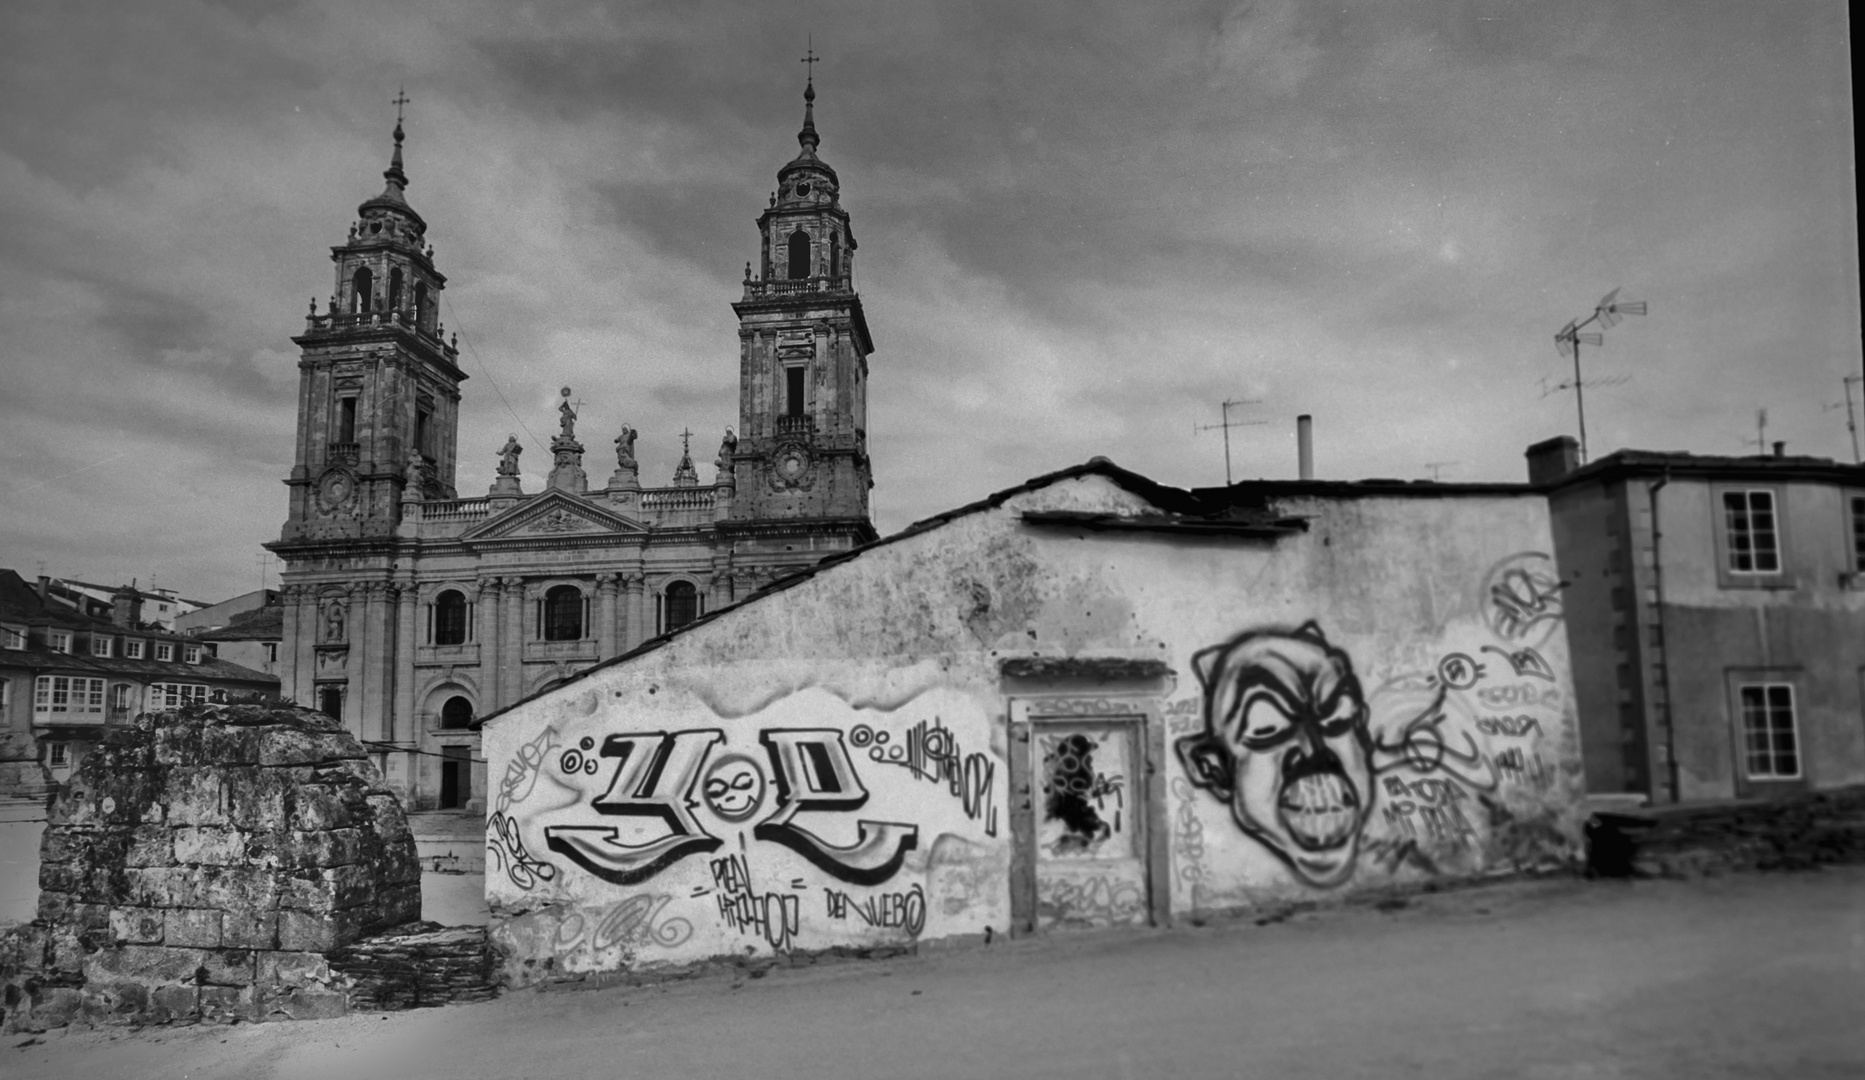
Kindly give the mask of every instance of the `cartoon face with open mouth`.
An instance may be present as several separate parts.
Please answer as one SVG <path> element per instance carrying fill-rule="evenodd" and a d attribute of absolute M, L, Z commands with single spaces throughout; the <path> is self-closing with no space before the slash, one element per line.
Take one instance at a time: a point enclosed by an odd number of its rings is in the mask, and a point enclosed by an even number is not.
<path fill-rule="evenodd" d="M 1373 799 L 1371 749 L 1364 698 L 1346 653 L 1330 645 L 1312 621 L 1291 632 L 1280 630 L 1251 632 L 1193 657 L 1204 694 L 1205 731 L 1179 740 L 1176 747 L 1191 781 L 1227 802 L 1239 827 L 1285 862 L 1303 880 L 1315 886 L 1335 886 L 1351 875 L 1361 833 Z"/>

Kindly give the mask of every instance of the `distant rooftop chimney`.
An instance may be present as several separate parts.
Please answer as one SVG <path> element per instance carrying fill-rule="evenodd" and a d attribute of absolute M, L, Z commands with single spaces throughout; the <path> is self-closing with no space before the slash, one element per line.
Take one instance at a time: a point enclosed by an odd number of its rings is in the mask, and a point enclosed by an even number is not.
<path fill-rule="evenodd" d="M 143 597 L 133 586 L 119 586 L 112 594 L 113 603 L 112 616 L 112 623 L 120 628 L 133 629 L 140 625 L 142 614 Z"/>
<path fill-rule="evenodd" d="M 1573 436 L 1562 435 L 1531 445 L 1526 451 L 1529 484 L 1542 485 L 1556 482 L 1577 469 L 1579 464 L 1578 443 Z"/>
<path fill-rule="evenodd" d="M 1775 441 L 1772 445 L 1774 457 L 1781 458 L 1785 456 L 1785 441 Z"/>
<path fill-rule="evenodd" d="M 1312 416 L 1308 414 L 1300 414 L 1297 418 L 1298 458 L 1298 478 L 1305 481 L 1314 479 L 1312 428 Z"/>

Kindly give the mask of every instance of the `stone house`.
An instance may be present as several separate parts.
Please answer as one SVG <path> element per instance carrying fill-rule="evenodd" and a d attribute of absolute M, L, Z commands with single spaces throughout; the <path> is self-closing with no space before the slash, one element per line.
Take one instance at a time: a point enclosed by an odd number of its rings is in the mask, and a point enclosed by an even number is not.
<path fill-rule="evenodd" d="M 285 695 L 339 718 L 370 749 L 389 784 L 409 802 L 418 836 L 448 834 L 447 816 L 470 834 L 467 850 L 477 858 L 489 784 L 472 718 L 517 702 L 821 559 L 872 539 L 866 399 L 871 338 L 853 278 L 854 239 L 834 169 L 818 156 L 811 87 L 797 156 L 778 171 L 778 189 L 759 219 L 738 301 L 739 411 L 719 444 L 713 480 L 702 484 L 687 431 L 677 471 L 662 483 L 643 482 L 634 449 L 639 432 L 625 424 L 596 438 L 615 468 L 586 471 L 577 405 L 565 388 L 543 490 L 522 490 L 519 439 L 468 451 L 499 459 L 497 478 L 483 494 L 456 491 L 458 408 L 466 375 L 437 315 L 446 279 L 437 268 L 425 221 L 407 202 L 400 125 L 384 192 L 362 204 L 345 241 L 331 249 L 336 284 L 326 311 L 313 307 L 296 342 L 302 350 L 297 432 L 286 524 L 268 548 L 285 562 L 279 672 Z"/>
<path fill-rule="evenodd" d="M 0 569 L 0 795 L 37 794 L 65 778 L 108 728 L 125 724 L 141 712 L 171 709 L 183 703 L 278 692 L 277 678 L 218 658 L 207 644 L 143 621 L 141 593 L 129 586 L 117 588 L 113 607 L 54 600 L 53 584 L 44 577 L 31 586 L 15 571 Z"/>
<path fill-rule="evenodd" d="M 493 940 L 512 983 L 746 955 L 1107 926 L 1164 924 L 1218 910 L 1267 906 L 1571 861 L 1584 797 L 1568 646 L 1546 497 L 1528 485 L 1262 481 L 1188 493 L 1095 460 L 994 495 L 823 563 L 482 720 L 491 791 L 486 878 Z"/>
<path fill-rule="evenodd" d="M 1865 468 L 1797 455 L 1733 457 L 1625 450 L 1581 466 L 1571 437 L 1539 443 L 1528 450 L 1529 479 L 1547 490 L 1572 648 L 1588 789 L 1595 794 L 1621 793 L 1658 803 L 1753 797 L 1865 783 Z"/>

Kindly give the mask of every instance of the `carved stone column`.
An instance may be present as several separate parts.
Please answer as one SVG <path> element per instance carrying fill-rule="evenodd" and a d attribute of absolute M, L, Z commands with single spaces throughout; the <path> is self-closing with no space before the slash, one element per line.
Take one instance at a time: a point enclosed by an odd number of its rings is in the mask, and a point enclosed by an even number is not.
<path fill-rule="evenodd" d="M 618 589 L 618 575 L 614 573 L 597 573 L 596 578 L 598 596 L 596 632 L 598 659 L 605 660 L 619 654 L 618 613 L 617 597 Z"/>
<path fill-rule="evenodd" d="M 376 743 L 387 741 L 393 707 L 390 671 L 394 645 L 393 624 L 393 608 L 390 597 L 392 586 L 386 581 L 370 581 L 360 585 L 360 618 L 353 603 L 352 654 L 362 652 L 362 684 L 352 688 L 352 693 L 359 695 L 358 730 L 363 741 Z M 380 753 L 380 747 L 371 747 L 372 752 Z"/>
<path fill-rule="evenodd" d="M 284 656 L 281 666 L 281 695 L 314 709 L 314 662 L 315 602 L 308 587 L 293 584 L 282 590 L 286 607 L 281 645 Z"/>
<path fill-rule="evenodd" d="M 396 646 L 391 669 L 391 677 L 394 689 L 394 705 L 385 734 L 385 741 L 405 743 L 413 738 L 415 730 L 414 708 L 415 674 L 414 664 L 417 652 L 417 588 L 411 580 L 397 586 L 396 631 Z"/>
<path fill-rule="evenodd" d="M 474 633 L 478 644 L 480 662 L 478 680 L 480 695 L 477 712 L 482 715 L 495 709 L 499 700 L 499 660 L 502 650 L 501 589 L 499 577 L 479 577 Z"/>
<path fill-rule="evenodd" d="M 641 612 L 644 578 L 640 573 L 623 574 L 621 578 L 622 592 L 621 603 L 623 619 L 622 632 L 620 636 L 621 651 L 629 651 L 645 639 Z"/>
<path fill-rule="evenodd" d="M 505 612 L 503 628 L 499 707 L 503 707 L 520 699 L 525 693 L 525 685 L 523 663 L 524 645 L 529 635 L 529 605 L 523 577 L 511 576 L 502 579 Z"/>

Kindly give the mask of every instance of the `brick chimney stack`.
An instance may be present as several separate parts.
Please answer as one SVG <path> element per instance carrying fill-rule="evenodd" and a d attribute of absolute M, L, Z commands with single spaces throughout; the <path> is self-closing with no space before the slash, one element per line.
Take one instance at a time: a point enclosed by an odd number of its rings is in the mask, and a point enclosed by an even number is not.
<path fill-rule="evenodd" d="M 1579 467 L 1578 446 L 1576 439 L 1571 436 L 1562 435 L 1531 445 L 1525 452 L 1528 464 L 1528 479 L 1530 484 L 1539 486 L 1556 482 Z"/>
<path fill-rule="evenodd" d="M 117 588 L 112 595 L 113 602 L 112 621 L 119 628 L 133 629 L 139 626 L 141 621 L 143 598 L 134 587 L 125 585 Z"/>

